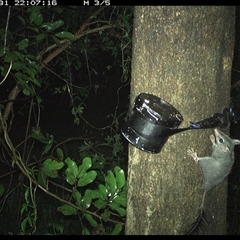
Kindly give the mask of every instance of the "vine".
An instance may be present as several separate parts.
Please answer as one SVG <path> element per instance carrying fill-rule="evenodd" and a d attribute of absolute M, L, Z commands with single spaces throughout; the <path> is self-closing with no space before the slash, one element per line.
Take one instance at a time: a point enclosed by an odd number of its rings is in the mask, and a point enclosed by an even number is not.
<path fill-rule="evenodd" d="M 87 68 L 89 81 L 93 74 L 98 74 L 96 70 L 90 66 L 89 62 L 98 51 L 90 37 L 95 35 L 103 51 L 111 51 L 114 58 L 122 68 L 123 73 L 121 78 L 124 83 L 118 88 L 117 95 L 121 88 L 129 83 L 129 76 L 130 58 L 126 57 L 131 51 L 131 24 L 132 8 L 103 7 L 95 8 L 90 6 L 87 12 L 88 16 L 83 20 L 84 14 L 80 14 L 82 24 L 74 31 L 75 26 L 71 26 L 71 18 L 66 17 L 65 11 L 71 14 L 75 12 L 83 13 L 83 9 L 76 7 L 53 7 L 35 6 L 33 7 L 20 8 L 8 7 L 6 25 L 0 28 L 0 72 L 3 78 L 0 82 L 2 88 L 11 88 L 7 99 L 0 99 L 0 140 L 1 146 L 0 163 L 4 172 L 1 172 L 0 181 L 0 212 L 4 212 L 4 208 L 12 204 L 8 199 L 12 196 L 20 194 L 18 210 L 19 222 L 18 234 L 51 234 L 49 231 L 41 232 L 38 219 L 42 218 L 40 213 L 44 204 L 40 202 L 42 196 L 39 190 L 51 198 L 56 211 L 66 218 L 70 216 L 79 220 L 81 234 L 120 234 L 123 230 L 126 212 L 126 184 L 124 160 L 126 156 L 119 132 L 118 119 L 123 115 L 117 116 L 117 105 L 114 112 L 111 116 L 112 123 L 102 128 L 96 127 L 87 121 L 83 116 L 84 110 L 88 107 L 84 102 L 89 96 L 89 89 L 93 87 L 97 89 L 100 85 L 92 85 L 91 80 L 89 86 L 80 86 L 71 78 L 72 66 L 77 70 L 83 68 L 83 64 Z M 60 143 L 56 141 L 54 135 L 43 132 L 41 128 L 41 112 L 45 104 L 40 95 L 50 86 L 49 74 L 57 78 L 63 85 L 55 88 L 53 94 L 68 94 L 70 101 L 70 111 L 74 117 L 74 124 L 79 125 L 81 121 L 85 121 L 87 125 L 96 130 L 111 129 L 113 134 L 100 141 L 92 141 L 91 137 L 83 136 L 67 139 Z M 19 123 L 15 121 L 16 115 L 28 107 L 26 126 L 24 134 L 16 138 L 12 129 Z M 67 233 L 65 221 L 52 220 L 48 224 L 54 234 L 59 234 Z M 78 141 L 79 145 L 77 152 L 74 156 L 69 156 L 67 144 Z M 13 106 L 19 101 L 23 101 L 22 108 L 18 109 Z M 81 60 L 76 57 L 79 50 L 83 53 Z M 120 46 L 115 44 L 111 38 L 121 42 Z M 9 234 L 14 234 L 12 230 L 0 229 L 0 231 L 8 231 Z M 112 67 L 106 66 L 106 72 Z M 13 26 L 12 21 L 18 24 Z M 18 98 L 19 94 L 24 97 Z"/>

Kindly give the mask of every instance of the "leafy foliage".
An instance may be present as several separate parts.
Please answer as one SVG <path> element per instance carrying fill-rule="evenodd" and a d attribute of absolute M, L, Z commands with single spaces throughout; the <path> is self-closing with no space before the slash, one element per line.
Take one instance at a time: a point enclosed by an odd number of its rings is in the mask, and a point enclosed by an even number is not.
<path fill-rule="evenodd" d="M 59 170 L 64 170 L 66 182 L 73 188 L 68 190 L 69 194 L 68 195 L 69 202 L 57 207 L 57 211 L 61 213 L 65 216 L 78 215 L 79 211 L 82 215 L 81 218 L 87 220 L 92 227 L 97 228 L 101 225 L 101 233 L 106 234 L 102 221 L 106 222 L 111 220 L 111 216 L 114 216 L 114 222 L 118 223 L 110 233 L 117 234 L 122 230 L 123 223 L 120 219 L 126 215 L 126 181 L 124 172 L 118 165 L 112 170 L 108 170 L 104 178 L 98 178 L 99 182 L 104 179 L 104 183 L 98 183 L 94 189 L 88 188 L 83 191 L 82 188 L 95 182 L 97 179 L 97 171 L 91 170 L 92 164 L 91 158 L 87 157 L 83 158 L 81 164 L 77 165 L 73 159 L 67 157 L 64 161 L 49 159 L 45 160 L 42 165 L 42 173 L 51 178 L 56 178 Z M 57 152 L 62 156 L 62 149 L 57 148 Z M 120 218 L 118 222 L 117 222 L 117 214 Z"/>
<path fill-rule="evenodd" d="M 0 27 L 0 73 L 2 77 L 0 81 L 0 120 L 1 166 L 0 191 L 1 203 L 0 214 L 12 213 L 8 217 L 13 220 L 5 221 L 1 224 L 0 233 L 5 234 L 95 234 L 119 234 L 123 232 L 124 223 L 126 212 L 126 155 L 119 129 L 119 119 L 123 112 L 117 117 L 117 111 L 105 117 L 111 120 L 109 124 L 101 128 L 93 126 L 84 117 L 85 110 L 92 107 L 88 103 L 93 88 L 96 92 L 102 86 L 98 83 L 94 83 L 93 79 L 108 75 L 116 66 L 122 70 L 118 82 L 112 84 L 118 86 L 117 95 L 120 89 L 129 83 L 131 57 L 131 45 L 132 7 L 93 7 L 33 6 L 4 8 L 2 12 Z M 81 125 L 85 124 L 89 130 L 102 132 L 109 129 L 107 136 L 92 140 L 88 136 L 75 137 L 59 142 L 55 132 L 49 133 L 43 130 L 43 120 L 41 116 L 50 99 L 56 98 L 58 103 L 62 96 L 67 96 L 69 103 L 69 111 L 74 118 L 72 124 Z M 102 57 L 105 53 L 113 60 L 110 65 L 104 65 Z M 72 143 L 71 147 L 76 149 L 75 153 L 71 155 L 68 143 Z M 53 125 L 58 124 L 59 119 L 48 120 Z M 71 77 L 80 73 L 80 79 Z M 48 101 L 44 100 L 43 95 L 48 95 Z"/>

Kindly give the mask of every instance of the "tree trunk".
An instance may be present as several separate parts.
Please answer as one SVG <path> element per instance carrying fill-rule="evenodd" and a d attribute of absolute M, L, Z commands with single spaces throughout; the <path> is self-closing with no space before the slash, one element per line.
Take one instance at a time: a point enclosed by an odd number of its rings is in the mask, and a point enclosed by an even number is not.
<path fill-rule="evenodd" d="M 230 93 L 230 77 L 234 43 L 234 22 L 235 8 L 223 6 L 198 6 L 194 7 L 184 6 L 143 6 L 135 8 L 133 42 L 131 97 L 131 109 L 137 95 L 141 92 L 147 92 L 158 96 L 171 104 L 180 111 L 184 118 L 181 128 L 188 127 L 190 121 L 196 122 L 211 116 L 215 113 L 220 112 L 229 105 Z M 130 144 L 129 148 L 127 217 L 125 234 L 184 234 L 197 217 L 203 194 L 203 177 L 200 167 L 187 154 L 187 149 L 192 148 L 196 150 L 199 156 L 209 155 L 211 151 L 211 143 L 209 139 L 212 130 L 191 130 L 176 134 L 170 137 L 159 154 L 145 153 Z M 226 181 L 213 189 L 206 195 L 205 206 L 209 223 L 204 225 L 202 229 L 202 234 L 226 234 L 226 202 L 227 186 Z"/>

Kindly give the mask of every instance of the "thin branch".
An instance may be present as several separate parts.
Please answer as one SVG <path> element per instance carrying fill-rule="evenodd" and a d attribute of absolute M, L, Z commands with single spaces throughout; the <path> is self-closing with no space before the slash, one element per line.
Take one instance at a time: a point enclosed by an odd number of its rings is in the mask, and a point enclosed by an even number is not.
<path fill-rule="evenodd" d="M 102 31 L 106 29 L 112 28 L 114 26 L 110 25 L 105 25 L 97 28 L 91 29 L 85 31 L 81 34 L 74 37 L 74 40 L 71 41 L 67 39 L 60 41 L 60 44 L 62 44 L 62 47 L 57 49 L 46 58 L 43 60 L 43 64 L 47 64 L 49 62 L 54 58 L 68 47 L 75 41 L 80 39 L 81 37 L 97 32 Z M 37 56 L 37 60 L 40 60 L 44 54 L 57 47 L 57 45 L 55 44 L 53 44 L 46 49 Z"/>
<path fill-rule="evenodd" d="M 9 6 L 7 19 L 6 24 L 5 32 L 4 45 L 4 51 L 3 51 L 5 54 L 7 39 L 7 33 L 9 21 L 10 16 L 11 6 Z"/>
<path fill-rule="evenodd" d="M 88 18 L 85 21 L 77 31 L 74 35 L 75 37 L 76 38 L 72 41 L 69 41 L 65 43 L 62 47 L 57 49 L 53 52 L 47 57 L 42 61 L 42 65 L 44 66 L 45 65 L 49 62 L 54 58 L 57 56 L 68 47 L 75 41 L 82 37 L 82 35 L 83 31 L 87 28 L 91 20 L 92 19 L 96 16 L 102 11 L 103 11 L 105 7 L 101 7 L 96 11 Z M 107 24 L 108 28 L 110 28 L 109 24 L 108 26 Z"/>
<path fill-rule="evenodd" d="M 76 38 L 81 35 L 86 28 L 89 24 L 91 20 L 104 10 L 105 6 L 102 6 L 97 10 L 88 18 L 85 21 L 78 30 L 75 34 L 75 38 Z M 72 44 L 71 40 L 70 42 L 68 42 L 62 47 L 58 49 L 57 49 L 47 57 L 44 59 L 42 63 L 44 63 L 39 67 L 42 67 L 49 62 L 59 54 Z M 14 88 L 12 90 L 8 98 L 9 99 L 14 100 L 21 91 L 21 89 L 19 85 L 17 83 Z M 3 114 L 3 120 L 5 121 L 7 120 L 10 113 L 13 105 L 13 101 L 7 103 L 5 110 Z M 2 131 L 1 125 L 0 126 L 0 135 Z"/>
<path fill-rule="evenodd" d="M 62 202 L 71 206 L 79 211 L 82 211 L 82 209 L 76 205 L 54 194 L 43 187 L 31 176 L 31 174 L 23 162 L 19 155 L 17 151 L 14 147 L 8 135 L 7 130 L 7 125 L 5 121 L 4 121 L 0 110 L 0 122 L 2 126 L 4 133 L 4 137 L 7 144 L 12 153 L 13 160 L 20 170 L 27 178 L 29 181 L 31 187 L 33 183 L 34 184 L 43 191 L 47 194 Z M 102 217 L 94 212 L 88 211 L 90 210 L 85 210 L 85 212 L 95 216 L 99 218 L 100 219 L 102 219 Z M 116 221 L 112 219 L 108 219 L 109 222 L 118 223 L 124 225 L 124 222 L 122 222 Z"/>
<path fill-rule="evenodd" d="M 21 89 L 19 85 L 17 83 L 10 93 L 8 99 L 16 99 L 17 95 L 21 92 Z M 7 104 L 3 114 L 3 120 L 6 121 L 7 121 L 9 115 L 12 109 L 13 104 L 13 100 L 12 102 L 10 102 Z M 1 135 L 2 129 L 1 124 L 0 126 L 0 133 Z"/>
<path fill-rule="evenodd" d="M 9 74 L 12 67 L 12 62 L 11 60 L 9 68 L 4 78 L 0 83 L 0 85 L 6 80 Z"/>

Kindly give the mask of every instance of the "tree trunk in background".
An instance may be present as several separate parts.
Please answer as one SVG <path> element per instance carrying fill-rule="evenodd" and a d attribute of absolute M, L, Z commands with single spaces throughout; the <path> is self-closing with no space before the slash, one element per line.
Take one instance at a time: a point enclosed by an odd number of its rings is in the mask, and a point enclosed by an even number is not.
<path fill-rule="evenodd" d="M 132 74 L 131 91 L 131 109 L 137 95 L 141 92 L 147 92 L 158 96 L 171 104 L 182 113 L 184 120 L 180 127 L 188 127 L 190 121 L 196 122 L 211 116 L 216 112 L 220 112 L 229 105 L 230 95 L 230 77 L 234 44 L 234 22 L 235 8 L 223 6 L 199 6 L 194 7 L 184 6 L 142 6 L 135 9 L 133 40 Z M 209 138 L 213 130 L 194 130 L 182 132 L 170 137 L 159 154 L 152 154 L 143 152 L 129 145 L 128 186 L 127 215 L 126 224 L 126 234 L 183 234 L 197 217 L 199 208 L 201 204 L 203 191 L 203 177 L 200 167 L 187 154 L 187 149 L 192 148 L 196 150 L 199 156 L 209 155 L 211 151 L 211 143 Z M 202 229 L 202 234 L 226 234 L 226 211 L 227 185 L 226 181 L 210 191 L 206 196 L 205 205 L 208 215 L 209 224 Z"/>

